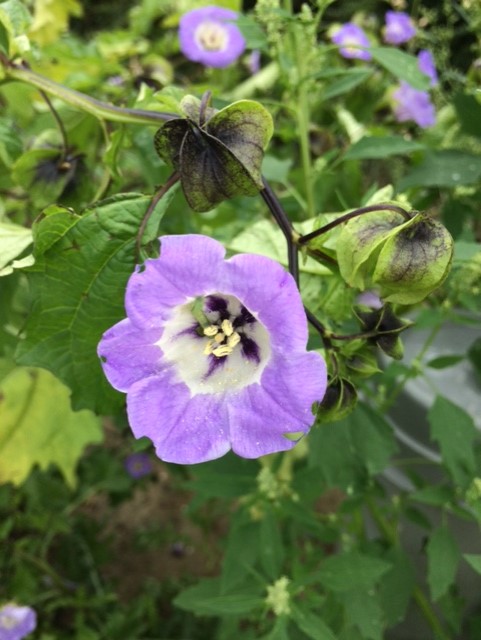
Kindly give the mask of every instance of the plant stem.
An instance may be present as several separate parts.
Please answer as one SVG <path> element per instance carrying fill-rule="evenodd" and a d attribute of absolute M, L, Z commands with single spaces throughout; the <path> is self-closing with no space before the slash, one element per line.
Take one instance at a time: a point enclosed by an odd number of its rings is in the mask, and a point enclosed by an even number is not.
<path fill-rule="evenodd" d="M 411 215 L 401 207 L 395 205 L 385 204 L 380 204 L 378 205 L 373 205 L 360 208 L 343 215 L 327 224 L 314 231 L 299 238 L 298 243 L 303 245 L 325 233 L 339 225 L 354 218 L 371 212 L 389 210 L 401 214 L 408 222 L 411 218 Z"/>
<path fill-rule="evenodd" d="M 135 124 L 148 124 L 155 125 L 180 116 L 176 114 L 161 112 L 118 107 L 95 99 L 75 90 L 70 89 L 47 78 L 23 66 L 15 65 L 7 61 L 2 57 L 7 80 L 17 80 L 34 86 L 44 92 L 54 96 L 73 106 L 78 108 L 98 118 L 111 121 Z"/>

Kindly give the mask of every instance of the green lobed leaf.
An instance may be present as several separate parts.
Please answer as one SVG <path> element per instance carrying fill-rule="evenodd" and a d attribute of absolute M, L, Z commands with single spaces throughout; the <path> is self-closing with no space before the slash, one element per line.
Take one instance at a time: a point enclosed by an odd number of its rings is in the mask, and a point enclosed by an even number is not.
<path fill-rule="evenodd" d="M 434 152 L 426 153 L 423 161 L 402 178 L 396 186 L 397 190 L 402 192 L 407 189 L 415 187 L 431 187 L 450 188 L 464 185 L 477 184 L 481 177 L 481 156 L 454 149 L 441 149 Z"/>
<path fill-rule="evenodd" d="M 449 588 L 454 582 L 459 562 L 461 555 L 457 544 L 452 534 L 447 527 L 443 525 L 435 530 L 430 537 L 427 546 L 427 557 L 428 561 L 427 578 L 433 602 L 437 600 L 446 593 Z"/>
<path fill-rule="evenodd" d="M 432 438 L 439 443 L 443 460 L 455 482 L 464 488 L 468 487 L 476 470 L 476 464 L 473 449 L 473 443 L 477 433 L 473 420 L 470 415 L 461 408 L 442 396 L 437 396 L 435 401 L 428 413 L 428 420 L 430 424 Z"/>
<path fill-rule="evenodd" d="M 411 140 L 407 140 L 402 137 L 386 135 L 387 136 L 368 136 L 364 137 L 350 147 L 344 156 L 344 160 L 363 159 L 381 159 L 395 155 L 409 154 L 415 151 L 423 150 L 425 147 L 421 143 Z"/>
<path fill-rule="evenodd" d="M 354 589 L 365 590 L 372 588 L 391 567 L 391 564 L 377 557 L 368 556 L 357 551 L 349 551 L 328 557 L 323 562 L 321 568 L 317 573 L 319 580 L 323 586 L 335 592 L 350 592 Z"/>
<path fill-rule="evenodd" d="M 44 470 L 51 464 L 57 465 L 71 486 L 76 484 L 75 471 L 76 465 L 86 445 L 103 441 L 100 419 L 87 410 L 72 412 L 70 405 L 69 390 L 50 373 L 41 369 L 16 367 L 0 383 L 0 482 L 11 482 L 17 485 L 22 483 L 37 463 Z"/>
<path fill-rule="evenodd" d="M 369 51 L 374 59 L 388 71 L 401 80 L 406 82 L 414 88 L 423 91 L 428 91 L 431 83 L 430 78 L 420 71 L 418 61 L 416 57 L 394 47 L 370 47 Z"/>
<path fill-rule="evenodd" d="M 113 413 L 122 406 L 123 396 L 111 388 L 103 374 L 96 352 L 98 342 L 104 331 L 125 317 L 124 296 L 127 280 L 134 270 L 136 235 L 151 198 L 137 194 L 126 194 L 96 204 L 80 217 L 58 207 L 49 210 L 51 214 L 42 219 L 35 228 L 35 242 L 39 249 L 36 263 L 28 272 L 32 294 L 33 306 L 26 328 L 26 338 L 18 347 L 18 359 L 21 364 L 43 367 L 51 371 L 72 389 L 72 403 L 75 408 L 90 408 L 105 414 Z M 159 223 L 173 195 L 172 188 L 157 206 L 144 235 L 144 239 L 150 241 L 156 237 Z"/>

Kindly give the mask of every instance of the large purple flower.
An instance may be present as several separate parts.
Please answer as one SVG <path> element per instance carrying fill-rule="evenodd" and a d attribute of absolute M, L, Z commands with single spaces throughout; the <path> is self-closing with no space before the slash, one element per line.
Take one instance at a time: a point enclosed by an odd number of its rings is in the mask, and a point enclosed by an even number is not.
<path fill-rule="evenodd" d="M 416 29 L 409 15 L 403 12 L 387 11 L 385 17 L 386 24 L 384 31 L 384 40 L 390 44 L 396 45 L 404 43 L 410 40 L 416 33 Z"/>
<path fill-rule="evenodd" d="M 0 610 L 0 640 L 22 640 L 36 628 L 37 621 L 35 612 L 31 607 L 25 606 L 19 606 L 11 603 L 3 606 Z"/>
<path fill-rule="evenodd" d="M 251 458 L 292 448 L 299 436 L 308 431 L 313 421 L 312 404 L 323 399 L 326 386 L 326 368 L 322 357 L 314 352 L 306 352 L 307 324 L 302 302 L 293 278 L 275 261 L 259 255 L 240 254 L 226 261 L 224 247 L 213 239 L 198 235 L 161 237 L 161 257 L 149 260 L 131 276 L 127 286 L 125 302 L 127 317 L 104 333 L 98 348 L 105 374 L 113 387 L 126 393 L 129 423 L 136 437 L 148 436 L 152 441 L 161 460 L 183 464 L 197 463 L 221 457 L 230 449 L 242 457 Z"/>
<path fill-rule="evenodd" d="M 398 88 L 393 94 L 393 98 L 395 102 L 394 113 L 397 120 L 401 122 L 412 120 L 416 122 L 420 127 L 425 128 L 429 127 L 435 124 L 436 120 L 435 110 L 428 92 L 421 91 L 414 89 L 409 83 L 401 82 Z"/>
<path fill-rule="evenodd" d="M 371 53 L 358 47 L 369 47 L 370 43 L 366 34 L 361 27 L 353 23 L 346 23 L 336 31 L 335 31 L 331 37 L 332 40 L 335 44 L 340 45 L 340 52 L 343 57 L 348 58 L 356 58 L 366 60 L 371 60 Z"/>
<path fill-rule="evenodd" d="M 238 16 L 236 12 L 226 9 L 213 6 L 206 6 L 189 12 L 182 16 L 179 25 L 179 36 L 181 52 L 189 59 L 207 66 L 222 68 L 227 66 L 236 60 L 244 51 L 246 44 L 243 36 L 239 29 L 234 23 Z"/>

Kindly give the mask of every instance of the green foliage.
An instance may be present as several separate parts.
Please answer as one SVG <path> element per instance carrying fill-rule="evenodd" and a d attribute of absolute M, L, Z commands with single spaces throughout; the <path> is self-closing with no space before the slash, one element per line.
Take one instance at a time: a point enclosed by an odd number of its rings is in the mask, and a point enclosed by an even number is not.
<path fill-rule="evenodd" d="M 454 581 L 460 558 L 460 552 L 453 536 L 447 527 L 443 526 L 436 529 L 431 535 L 427 547 L 428 569 L 428 581 L 433 601 L 436 601 L 445 594 Z"/>

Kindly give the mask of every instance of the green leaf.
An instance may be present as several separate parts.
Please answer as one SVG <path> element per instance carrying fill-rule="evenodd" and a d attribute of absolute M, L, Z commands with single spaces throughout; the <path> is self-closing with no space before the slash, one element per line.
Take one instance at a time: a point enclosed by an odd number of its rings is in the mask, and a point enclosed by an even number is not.
<path fill-rule="evenodd" d="M 398 449 L 391 426 L 387 422 L 380 413 L 377 412 L 366 404 L 360 403 L 357 410 L 349 417 L 351 436 L 353 447 L 360 457 L 363 463 L 366 467 L 370 475 L 374 475 L 382 471 L 387 465 L 390 458 Z"/>
<path fill-rule="evenodd" d="M 2 271 L 7 265 L 20 256 L 25 249 L 31 244 L 33 239 L 31 230 L 16 224 L 5 222 L 0 222 L 0 275 L 2 275 Z M 8 271 L 4 273 L 6 275 L 11 271 Z"/>
<path fill-rule="evenodd" d="M 476 374 L 477 374 L 478 380 L 481 384 L 481 338 L 477 338 L 472 344 L 469 349 L 467 354 L 470 362 Z"/>
<path fill-rule="evenodd" d="M 379 598 L 384 614 L 385 619 L 389 626 L 400 622 L 405 618 L 405 614 L 416 582 L 414 570 L 411 559 L 401 549 L 390 549 L 386 557 L 392 564 L 391 569 L 382 576 L 379 588 Z"/>
<path fill-rule="evenodd" d="M 272 510 L 266 510 L 262 518 L 260 525 L 260 532 L 259 545 L 261 550 L 260 561 L 265 573 L 269 579 L 273 580 L 279 576 L 281 570 L 285 555 L 283 543 L 280 531 L 278 519 Z"/>
<path fill-rule="evenodd" d="M 174 604 L 182 609 L 194 612 L 198 615 L 224 616 L 249 614 L 253 609 L 262 606 L 264 600 L 260 595 L 255 595 L 257 591 L 261 591 L 252 585 L 249 589 L 238 590 L 228 594 L 222 593 L 220 587 L 220 580 L 216 578 L 212 579 L 204 579 L 197 585 L 188 588 L 181 592 L 174 600 Z"/>
<path fill-rule="evenodd" d="M 122 406 L 124 397 L 111 388 L 104 376 L 96 353 L 97 345 L 104 331 L 125 317 L 124 296 L 127 280 L 134 270 L 136 236 L 142 219 L 151 201 L 151 197 L 134 194 L 125 194 L 94 205 L 80 217 L 58 207 L 38 223 L 35 230 L 36 243 L 39 248 L 36 263 L 28 274 L 32 291 L 33 309 L 26 326 L 26 338 L 19 346 L 18 354 L 20 363 L 49 369 L 72 389 L 72 401 L 74 408 L 90 408 L 105 414 L 113 413 Z M 173 195 L 172 188 L 157 206 L 148 224 L 144 238 L 150 242 L 156 237 L 159 223 Z"/>
<path fill-rule="evenodd" d="M 350 592 L 354 589 L 363 590 L 367 590 L 373 587 L 387 571 L 391 568 L 391 564 L 376 557 L 369 556 L 355 551 L 350 551 L 327 557 L 323 562 L 321 568 L 317 573 L 319 580 L 326 588 L 336 592 Z"/>
<path fill-rule="evenodd" d="M 75 471 L 76 465 L 86 445 L 103 441 L 100 420 L 89 411 L 73 412 L 70 407 L 69 390 L 51 374 L 47 371 L 39 369 L 19 367 L 9 373 L 0 383 L 0 482 L 12 482 L 17 485 L 23 482 L 36 464 L 42 469 L 47 469 L 50 464 L 57 464 L 70 486 L 75 486 L 76 482 Z"/>
<path fill-rule="evenodd" d="M 361 84 L 372 75 L 372 69 L 360 68 L 347 70 L 342 77 L 329 84 L 324 88 L 323 97 L 326 100 L 343 95 Z"/>
<path fill-rule="evenodd" d="M 352 590 L 342 595 L 342 598 L 345 609 L 345 615 L 348 622 L 353 626 L 357 627 L 361 632 L 363 640 L 383 640 L 384 619 L 383 612 L 377 594 L 370 591 L 362 590 Z"/>
<path fill-rule="evenodd" d="M 455 540 L 446 526 L 441 526 L 434 531 L 431 535 L 427 547 L 427 552 L 428 566 L 427 577 L 433 602 L 437 600 L 446 593 L 449 588 L 454 582 L 460 558 L 460 552 Z"/>
<path fill-rule="evenodd" d="M 334 634 L 321 617 L 315 613 L 311 611 L 297 607 L 292 607 L 292 618 L 301 631 L 313 640 L 337 640 Z"/>
<path fill-rule="evenodd" d="M 397 190 L 401 192 L 407 189 L 415 187 L 431 187 L 450 188 L 464 185 L 477 184 L 481 177 L 481 156 L 453 149 L 442 149 L 435 152 L 426 153 L 423 161 L 402 178 L 397 185 Z"/>
<path fill-rule="evenodd" d="M 481 104 L 477 99 L 475 95 L 459 92 L 453 97 L 453 104 L 455 108 L 462 131 L 470 135 L 481 137 Z"/>
<path fill-rule="evenodd" d="M 6 167 L 11 167 L 22 152 L 23 147 L 22 142 L 18 133 L 12 122 L 5 118 L 0 121 L 0 160 L 4 163 Z"/>
<path fill-rule="evenodd" d="M 410 500 L 412 500 L 433 506 L 444 507 L 452 502 L 454 497 L 452 487 L 445 485 L 435 485 L 431 486 L 427 486 L 413 492 L 409 496 Z"/>
<path fill-rule="evenodd" d="M 220 585 L 222 592 L 231 591 L 240 582 L 244 581 L 254 565 L 257 559 L 261 549 L 259 543 L 259 522 L 248 521 L 238 524 L 233 522 L 230 530 L 226 549 L 224 553 L 222 570 L 221 583 Z"/>
<path fill-rule="evenodd" d="M 438 369 L 442 369 L 451 367 L 456 365 L 464 359 L 465 355 L 446 355 L 437 357 L 431 360 L 426 363 L 430 368 Z"/>
<path fill-rule="evenodd" d="M 374 59 L 388 71 L 401 80 L 406 82 L 417 90 L 428 91 L 430 87 L 430 78 L 420 71 L 417 58 L 394 47 L 373 47 L 368 49 Z"/>
<path fill-rule="evenodd" d="M 462 554 L 465 559 L 476 572 L 481 575 L 481 554 Z"/>
<path fill-rule="evenodd" d="M 428 420 L 430 424 L 432 438 L 439 443 L 443 459 L 455 482 L 463 488 L 467 488 L 475 474 L 476 466 L 473 449 L 473 443 L 477 433 L 473 420 L 470 415 L 461 408 L 442 396 L 438 396 L 428 413 Z"/>
<path fill-rule="evenodd" d="M 374 136 L 364 137 L 350 147 L 344 157 L 345 160 L 362 159 L 380 159 L 396 155 L 408 154 L 426 148 L 417 141 L 407 140 L 398 136 L 387 136 Z"/>
<path fill-rule="evenodd" d="M 267 48 L 268 44 L 266 36 L 263 30 L 253 16 L 240 14 L 235 21 L 235 24 L 242 34 L 246 42 L 246 47 L 249 49 L 263 49 Z"/>

